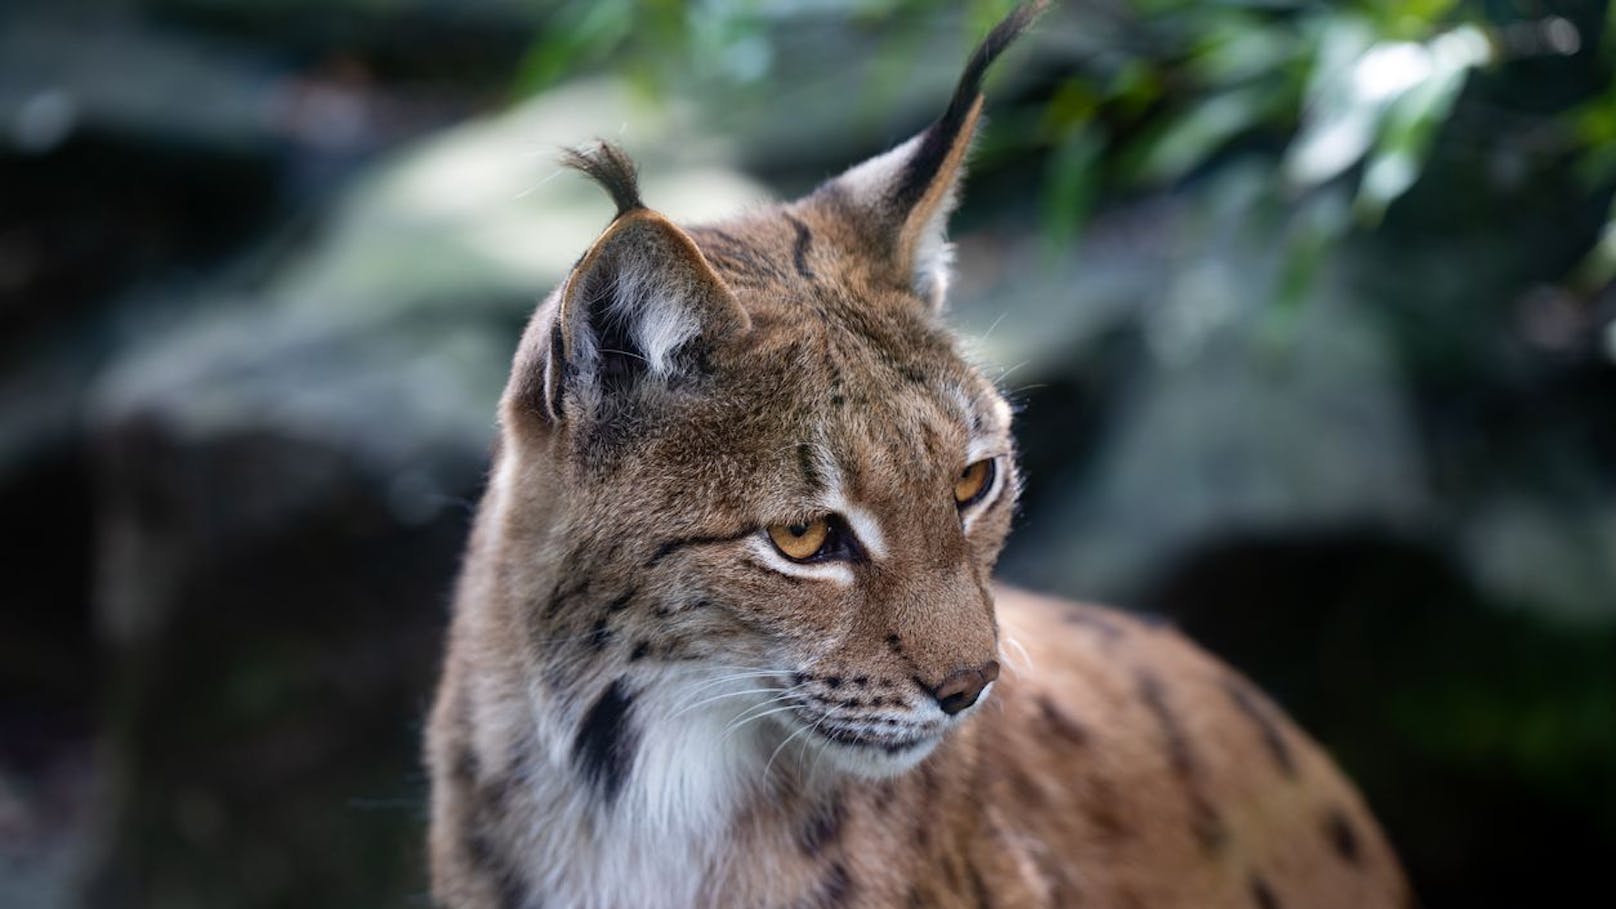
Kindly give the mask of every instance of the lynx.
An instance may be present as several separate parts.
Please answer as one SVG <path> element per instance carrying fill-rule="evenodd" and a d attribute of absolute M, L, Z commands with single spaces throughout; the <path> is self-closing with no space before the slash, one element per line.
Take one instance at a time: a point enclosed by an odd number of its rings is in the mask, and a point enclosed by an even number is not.
<path fill-rule="evenodd" d="M 941 320 L 950 258 L 944 232 L 982 107 L 983 72 L 1038 11 L 1034 3 L 1015 10 L 971 56 L 946 111 L 918 136 L 830 180 L 806 197 L 710 225 L 680 228 L 642 203 L 631 162 L 611 145 L 570 153 L 569 161 L 611 193 L 617 215 L 526 326 L 499 409 L 499 442 L 464 564 L 425 754 L 432 778 L 431 869 L 435 900 L 452 909 L 679 909 L 686 907 L 1112 907 L 1122 909 L 1376 909 L 1413 904 L 1395 855 L 1359 797 L 1328 758 L 1248 682 L 1168 629 L 1114 612 L 994 587 L 990 579 L 1020 490 L 1009 406 Z"/>

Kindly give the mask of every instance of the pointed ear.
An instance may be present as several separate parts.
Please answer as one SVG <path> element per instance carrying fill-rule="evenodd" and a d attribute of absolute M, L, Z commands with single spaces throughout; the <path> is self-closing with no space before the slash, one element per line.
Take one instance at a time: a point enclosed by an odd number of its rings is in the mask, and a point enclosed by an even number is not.
<path fill-rule="evenodd" d="M 884 255 L 883 265 L 936 310 L 943 304 L 950 273 L 951 250 L 946 237 L 948 218 L 956 206 L 965 159 L 980 120 L 983 103 L 981 85 L 987 69 L 1044 8 L 1048 0 L 1035 0 L 1020 5 L 995 27 L 971 55 L 944 114 L 921 133 L 888 152 L 859 164 L 824 185 L 809 200 L 810 205 L 818 204 L 849 221 L 866 242 L 867 248 Z"/>
<path fill-rule="evenodd" d="M 606 187 L 618 205 L 618 215 L 529 324 L 519 348 L 507 397 L 510 405 L 550 423 L 606 416 L 610 406 L 654 385 L 665 387 L 699 377 L 703 370 L 703 349 L 749 329 L 749 319 L 687 233 L 640 202 L 632 163 L 616 148 L 603 144 L 591 152 L 570 152 L 567 161 Z"/>

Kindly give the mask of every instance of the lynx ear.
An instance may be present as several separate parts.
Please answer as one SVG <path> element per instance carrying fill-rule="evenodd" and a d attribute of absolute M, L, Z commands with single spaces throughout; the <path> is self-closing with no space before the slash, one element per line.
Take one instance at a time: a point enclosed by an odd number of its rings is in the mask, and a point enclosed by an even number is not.
<path fill-rule="evenodd" d="M 556 423 L 564 418 L 605 416 L 604 408 L 655 383 L 664 387 L 695 377 L 701 371 L 701 348 L 749 328 L 748 317 L 690 238 L 672 222 L 641 204 L 632 162 L 617 148 L 603 143 L 591 151 L 568 151 L 565 162 L 589 175 L 609 191 L 618 207 L 617 217 L 580 260 L 562 286 L 540 307 L 523 336 L 507 396 L 511 405 Z"/>
<path fill-rule="evenodd" d="M 887 152 L 850 169 L 817 190 L 808 203 L 829 207 L 848 220 L 890 269 L 935 309 L 942 305 L 948 281 L 951 251 L 946 238 L 947 221 L 957 202 L 965 158 L 979 122 L 983 104 L 981 85 L 987 69 L 1044 8 L 1048 0 L 1034 0 L 1019 5 L 991 31 L 970 57 L 944 114 L 918 135 Z"/>

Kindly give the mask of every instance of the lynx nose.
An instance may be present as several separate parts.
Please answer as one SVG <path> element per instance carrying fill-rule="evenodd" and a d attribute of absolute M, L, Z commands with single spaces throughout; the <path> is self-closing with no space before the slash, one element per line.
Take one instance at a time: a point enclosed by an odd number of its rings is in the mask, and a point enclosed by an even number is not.
<path fill-rule="evenodd" d="M 931 690 L 940 707 L 946 714 L 953 716 L 973 705 L 987 686 L 999 676 L 1000 666 L 996 660 L 990 660 L 978 667 L 958 670 L 946 677 L 941 683 Z"/>

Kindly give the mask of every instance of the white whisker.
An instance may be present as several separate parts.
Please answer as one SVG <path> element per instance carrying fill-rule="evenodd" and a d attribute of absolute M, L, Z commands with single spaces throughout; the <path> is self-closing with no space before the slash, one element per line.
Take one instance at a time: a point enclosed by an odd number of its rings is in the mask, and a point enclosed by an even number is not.
<path fill-rule="evenodd" d="M 773 714 L 798 709 L 797 705 L 789 704 L 783 707 L 777 707 L 740 720 L 738 725 L 733 721 L 722 733 L 726 735 L 738 730 L 746 725 Z M 767 703 L 778 703 L 778 699 Z"/>
<path fill-rule="evenodd" d="M 675 712 L 668 717 L 669 721 L 676 719 L 702 706 L 730 698 L 774 692 L 779 690 L 774 688 L 755 688 L 738 691 L 723 693 L 705 698 L 688 705 Z"/>

